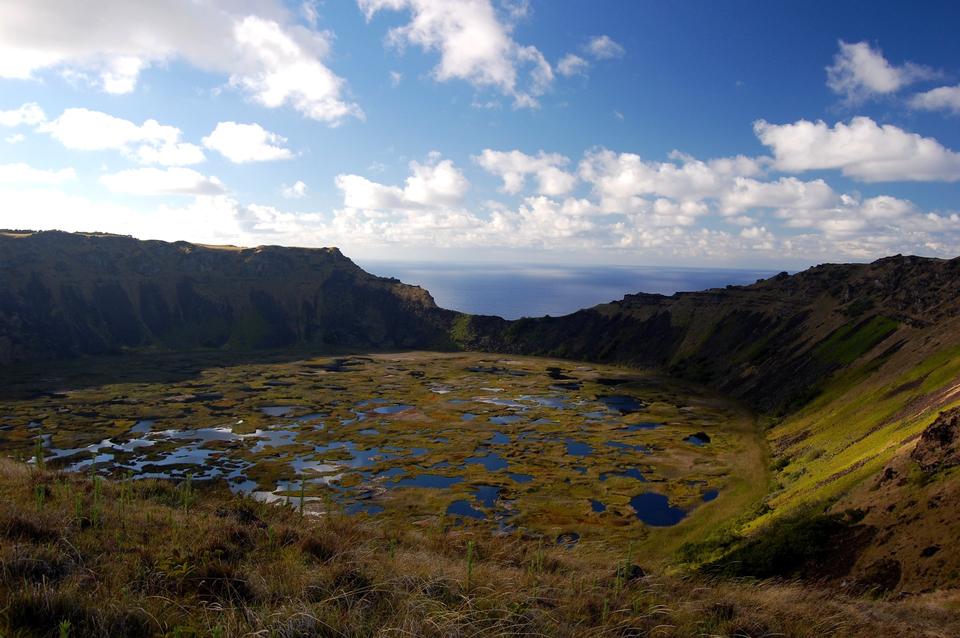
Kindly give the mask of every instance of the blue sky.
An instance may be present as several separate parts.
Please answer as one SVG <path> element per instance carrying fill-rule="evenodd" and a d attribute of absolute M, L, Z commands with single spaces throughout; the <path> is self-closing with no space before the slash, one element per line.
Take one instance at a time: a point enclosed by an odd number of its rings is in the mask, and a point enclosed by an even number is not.
<path fill-rule="evenodd" d="M 793 268 L 824 261 L 860 261 L 898 252 L 951 257 L 960 253 L 960 44 L 954 33 L 960 10 L 955 2 L 695 2 L 464 0 L 193 1 L 102 0 L 81 7 L 75 2 L 37 0 L 0 6 L 0 227 L 107 231 L 147 238 L 233 244 L 337 245 L 349 255 L 369 259 L 754 266 Z"/>

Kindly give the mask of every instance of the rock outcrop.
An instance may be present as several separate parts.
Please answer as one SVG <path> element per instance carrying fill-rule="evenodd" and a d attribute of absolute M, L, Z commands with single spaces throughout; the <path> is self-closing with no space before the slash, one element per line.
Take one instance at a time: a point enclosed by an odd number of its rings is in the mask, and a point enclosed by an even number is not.
<path fill-rule="evenodd" d="M 937 471 L 960 465 L 960 408 L 956 408 L 940 413 L 936 420 L 923 431 L 917 444 L 911 454 L 911 458 L 926 472 Z"/>

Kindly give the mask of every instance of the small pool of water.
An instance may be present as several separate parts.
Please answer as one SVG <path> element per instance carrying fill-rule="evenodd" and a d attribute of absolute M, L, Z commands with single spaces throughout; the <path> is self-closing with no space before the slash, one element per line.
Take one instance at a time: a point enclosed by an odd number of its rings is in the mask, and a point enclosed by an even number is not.
<path fill-rule="evenodd" d="M 710 437 L 704 433 L 697 433 L 688 436 L 683 439 L 684 441 L 692 444 L 698 447 L 704 446 L 710 443 Z"/>
<path fill-rule="evenodd" d="M 627 478 L 632 478 L 645 483 L 647 480 L 638 468 L 629 468 L 622 471 L 605 473 L 601 473 L 599 479 L 601 481 L 606 481 L 611 476 L 617 476 Z"/>
<path fill-rule="evenodd" d="M 507 476 L 516 483 L 523 484 L 533 481 L 535 477 L 533 475 L 522 473 L 508 473 Z"/>
<path fill-rule="evenodd" d="M 474 508 L 469 501 L 463 499 L 459 499 L 454 501 L 446 508 L 446 515 L 461 516 L 482 520 L 486 518 L 486 514 Z"/>
<path fill-rule="evenodd" d="M 638 412 L 646 407 L 645 404 L 634 397 L 627 395 L 598 395 L 597 400 L 604 404 L 607 409 L 618 412 L 623 415 Z"/>
<path fill-rule="evenodd" d="M 372 411 L 377 414 L 384 415 L 390 415 L 409 410 L 412 410 L 414 406 L 403 404 L 396 404 L 394 405 L 387 405 L 374 408 Z"/>
<path fill-rule="evenodd" d="M 701 498 L 703 502 L 709 502 L 715 500 L 719 494 L 719 490 L 713 489 L 705 491 L 702 495 Z"/>
<path fill-rule="evenodd" d="M 556 538 L 556 544 L 561 547 L 568 549 L 572 548 L 578 544 L 580 539 L 580 534 L 573 532 L 560 533 Z"/>
<path fill-rule="evenodd" d="M 519 421 L 523 419 L 523 417 L 518 415 L 504 415 L 500 416 L 492 417 L 489 420 L 491 423 L 499 425 L 508 425 Z"/>
<path fill-rule="evenodd" d="M 288 430 L 262 430 L 258 429 L 253 436 L 258 440 L 251 450 L 252 453 L 257 453 L 268 447 L 281 447 L 295 444 L 299 432 Z"/>
<path fill-rule="evenodd" d="M 267 406 L 260 408 L 260 411 L 267 416 L 274 417 L 285 417 L 295 410 L 296 406 Z"/>
<path fill-rule="evenodd" d="M 652 430 L 663 427 L 664 423 L 645 421 L 624 425 L 621 429 L 632 432 L 647 430 Z"/>
<path fill-rule="evenodd" d="M 664 495 L 652 492 L 646 492 L 631 498 L 630 503 L 635 512 L 638 519 L 647 525 L 659 527 L 665 527 L 675 525 L 685 518 L 687 514 L 685 510 L 670 505 L 668 497 Z"/>
<path fill-rule="evenodd" d="M 135 434 L 143 434 L 151 432 L 153 426 L 156 421 L 149 419 L 144 419 L 136 422 L 130 429 L 130 433 Z"/>
<path fill-rule="evenodd" d="M 500 496 L 501 489 L 499 486 L 487 485 L 477 485 L 475 488 L 475 495 L 478 502 L 488 509 L 494 509 Z"/>
<path fill-rule="evenodd" d="M 601 513 L 606 511 L 606 505 L 600 501 L 595 499 L 590 499 L 591 506 L 591 510 L 596 513 Z"/>
<path fill-rule="evenodd" d="M 567 405 L 566 401 L 560 397 L 529 395 L 521 395 L 518 400 L 522 401 L 534 403 L 540 406 L 556 409 L 565 409 Z"/>
<path fill-rule="evenodd" d="M 510 438 L 509 436 L 497 431 L 493 431 L 491 435 L 489 442 L 496 445 L 505 445 L 510 443 Z"/>
<path fill-rule="evenodd" d="M 566 447 L 566 454 L 573 456 L 587 456 L 593 453 L 593 448 L 587 443 L 568 438 L 564 440 Z"/>
<path fill-rule="evenodd" d="M 481 464 L 488 472 L 494 472 L 508 468 L 509 463 L 498 454 L 494 453 L 490 453 L 484 456 L 475 456 L 466 458 L 464 462 L 466 464 Z"/>
<path fill-rule="evenodd" d="M 373 503 L 357 502 L 349 505 L 344 508 L 345 513 L 352 515 L 364 514 L 372 516 L 382 513 L 384 511 L 384 507 Z"/>

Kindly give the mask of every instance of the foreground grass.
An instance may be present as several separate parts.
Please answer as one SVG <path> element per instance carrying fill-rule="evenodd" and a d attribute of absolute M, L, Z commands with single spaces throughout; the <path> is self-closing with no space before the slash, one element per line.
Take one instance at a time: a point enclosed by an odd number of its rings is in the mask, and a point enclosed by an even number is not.
<path fill-rule="evenodd" d="M 564 550 L 538 539 L 491 536 L 486 530 L 447 527 L 441 519 L 397 529 L 374 521 L 335 514 L 324 517 L 305 516 L 293 508 L 265 505 L 212 490 L 196 491 L 192 486 L 142 480 L 109 482 L 81 475 L 54 473 L 3 460 L 0 464 L 0 636 L 514 636 L 960 636 L 960 615 L 955 610 L 960 597 L 943 593 L 893 602 L 855 597 L 793 583 L 748 583 L 646 575 L 633 564 L 644 562 L 641 556 L 610 557 L 584 546 Z"/>

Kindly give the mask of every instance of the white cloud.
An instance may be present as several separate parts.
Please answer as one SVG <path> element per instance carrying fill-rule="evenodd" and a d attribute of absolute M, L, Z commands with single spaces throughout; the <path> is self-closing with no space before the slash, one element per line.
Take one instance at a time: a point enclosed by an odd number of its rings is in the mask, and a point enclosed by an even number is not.
<path fill-rule="evenodd" d="M 54 170 L 37 169 L 21 162 L 17 163 L 0 165 L 0 183 L 11 184 L 42 184 L 53 185 L 76 179 L 76 174 L 73 168 Z M 5 210 L 9 210 L 6 203 Z"/>
<path fill-rule="evenodd" d="M 389 186 L 374 182 L 358 175 L 342 174 L 335 177 L 335 184 L 343 193 L 344 205 L 349 208 L 369 210 L 418 210 L 444 208 L 459 205 L 469 186 L 469 182 L 451 160 L 441 160 L 434 155 L 428 163 L 422 164 L 414 161 L 410 163 L 411 175 L 406 179 L 404 187 Z"/>
<path fill-rule="evenodd" d="M 58 0 L 33 0 L 29 2 L 8 2 L 0 5 L 0 78 L 30 79 L 50 70 L 77 79 L 89 78 L 105 92 L 128 93 L 135 89 L 144 70 L 180 60 L 201 69 L 226 75 L 231 85 L 241 89 L 255 101 L 269 108 L 290 105 L 305 116 L 335 125 L 349 117 L 363 117 L 358 106 L 344 98 L 344 81 L 323 63 L 329 54 L 332 35 L 290 23 L 291 14 L 278 0 L 252 0 L 248 2 L 176 0 L 161 3 L 150 0 L 100 0 L 95 8 L 83 3 L 65 3 Z"/>
<path fill-rule="evenodd" d="M 403 73 L 396 71 L 390 71 L 389 74 L 391 86 L 395 87 L 399 86 L 403 78 Z"/>
<path fill-rule="evenodd" d="M 289 186 L 285 185 L 282 187 L 281 192 L 282 196 L 288 199 L 299 199 L 305 197 L 307 190 L 307 185 L 301 180 L 297 180 L 294 184 Z"/>
<path fill-rule="evenodd" d="M 180 141 L 181 131 L 175 127 L 161 124 L 155 120 L 147 120 L 141 125 L 97 111 L 80 108 L 69 108 L 54 120 L 40 125 L 36 130 L 49 134 L 66 147 L 75 150 L 93 151 L 98 150 L 117 150 L 141 163 L 169 165 L 183 165 L 199 163 L 205 159 L 202 150 L 196 145 Z"/>
<path fill-rule="evenodd" d="M 16 133 L 6 137 L 5 141 L 10 144 L 17 144 L 22 142 L 26 139 L 24 135 L 20 133 Z"/>
<path fill-rule="evenodd" d="M 874 96 L 894 93 L 909 84 L 919 80 L 935 77 L 936 73 L 929 68 L 910 63 L 898 67 L 890 64 L 883 56 L 881 51 L 872 47 L 867 42 L 847 43 L 841 40 L 832 65 L 826 68 L 828 87 L 835 92 L 845 96 L 848 101 L 855 102 Z"/>
<path fill-rule="evenodd" d="M 590 39 L 585 47 L 585 51 L 595 59 L 609 59 L 622 57 L 625 53 L 625 50 L 622 46 L 607 35 L 599 35 Z"/>
<path fill-rule="evenodd" d="M 843 174 L 868 182 L 891 181 L 955 181 L 960 179 L 960 154 L 945 148 L 933 138 L 926 138 L 891 125 L 879 125 L 869 117 L 854 117 L 848 124 L 841 122 L 830 128 L 824 121 L 811 122 L 803 119 L 792 124 L 774 125 L 761 120 L 755 123 L 754 128 L 762 143 L 771 148 L 774 154 L 776 167 L 783 171 L 794 172 L 822 169 L 840 169 Z"/>
<path fill-rule="evenodd" d="M 293 153 L 282 145 L 286 143 L 285 138 L 264 129 L 256 123 L 244 124 L 228 121 L 218 123 L 212 133 L 201 140 L 205 148 L 217 151 L 233 163 L 242 163 L 279 160 L 293 158 Z"/>
<path fill-rule="evenodd" d="M 0 126 L 10 127 L 14 127 L 22 125 L 35 126 L 45 121 L 46 117 L 44 112 L 37 103 L 26 103 L 16 109 L 8 110 L 0 110 Z"/>
<path fill-rule="evenodd" d="M 705 162 L 677 152 L 671 154 L 672 162 L 645 161 L 639 155 L 628 153 L 618 154 L 605 149 L 598 149 L 586 153 L 579 169 L 580 178 L 591 184 L 604 209 L 612 212 L 644 209 L 647 203 L 642 197 L 652 196 L 676 199 L 697 200 L 718 197 L 731 188 L 735 178 L 759 175 L 764 168 L 761 160 L 741 156 L 711 160 Z"/>
<path fill-rule="evenodd" d="M 538 106 L 538 97 L 548 90 L 553 80 L 552 68 L 537 48 L 518 44 L 511 36 L 512 25 L 500 20 L 490 0 L 356 0 L 369 21 L 378 12 L 384 10 L 409 11 L 411 15 L 410 23 L 390 29 L 387 39 L 390 44 L 401 48 L 408 44 L 419 46 L 426 51 L 437 51 L 440 55 L 440 61 L 433 71 L 434 78 L 440 82 L 455 79 L 467 81 L 476 87 L 493 88 L 514 99 L 514 107 L 529 108 Z M 527 71 L 527 79 L 522 83 L 518 77 L 522 69 Z M 516 19 L 517 14 L 513 11 L 509 17 Z"/>
<path fill-rule="evenodd" d="M 207 177 L 192 169 L 181 167 L 172 167 L 161 169 L 149 167 L 122 171 L 100 177 L 100 182 L 111 191 L 117 193 L 152 196 L 159 195 L 215 195 L 223 193 L 226 189 L 221 181 L 215 177 Z"/>
<path fill-rule="evenodd" d="M 566 194 L 572 190 L 577 180 L 576 176 L 565 171 L 561 167 L 569 163 L 569 159 L 560 154 L 540 152 L 535 156 L 528 155 L 518 150 L 508 151 L 496 151 L 485 148 L 480 155 L 473 157 L 474 161 L 487 171 L 503 179 L 502 191 L 512 194 L 519 193 L 525 186 L 525 180 L 528 175 L 535 175 L 538 183 L 537 192 L 540 194 L 553 196 Z"/>
<path fill-rule="evenodd" d="M 341 100 L 343 81 L 320 61 L 329 51 L 329 34 L 308 33 L 298 38 L 275 21 L 247 15 L 234 29 L 234 38 L 240 49 L 243 70 L 233 73 L 230 78 L 230 84 L 248 89 L 255 101 L 271 109 L 288 104 L 309 118 L 336 124 L 349 116 L 362 117 L 362 111 L 354 104 Z"/>
<path fill-rule="evenodd" d="M 911 98 L 909 103 L 913 108 L 923 110 L 942 110 L 947 111 L 960 116 L 960 85 L 956 86 L 945 86 L 936 88 L 916 95 Z"/>
<path fill-rule="evenodd" d="M 571 53 L 568 53 L 558 61 L 556 68 L 558 73 L 564 76 L 568 77 L 576 75 L 584 75 L 590 64 L 581 57 Z"/>
<path fill-rule="evenodd" d="M 763 208 L 777 208 L 810 209 L 821 208 L 832 205 L 839 197 L 823 179 L 805 182 L 793 177 L 782 177 L 776 182 L 762 182 L 752 178 L 736 177 L 731 188 L 720 196 L 722 212 L 726 215 L 735 215 L 752 209 Z"/>

